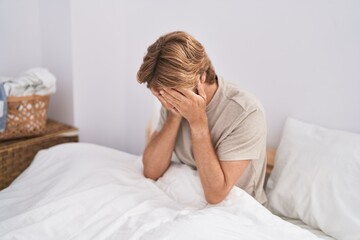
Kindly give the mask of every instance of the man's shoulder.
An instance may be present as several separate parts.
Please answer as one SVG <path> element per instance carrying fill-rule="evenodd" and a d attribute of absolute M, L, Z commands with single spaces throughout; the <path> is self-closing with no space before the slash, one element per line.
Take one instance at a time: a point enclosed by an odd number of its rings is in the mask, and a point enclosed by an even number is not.
<path fill-rule="evenodd" d="M 264 108 L 260 100 L 254 95 L 246 90 L 243 89 L 234 83 L 223 79 L 224 86 L 223 91 L 223 95 L 229 102 L 229 107 L 233 108 L 234 111 L 239 108 L 248 113 L 258 110 L 264 112 Z"/>

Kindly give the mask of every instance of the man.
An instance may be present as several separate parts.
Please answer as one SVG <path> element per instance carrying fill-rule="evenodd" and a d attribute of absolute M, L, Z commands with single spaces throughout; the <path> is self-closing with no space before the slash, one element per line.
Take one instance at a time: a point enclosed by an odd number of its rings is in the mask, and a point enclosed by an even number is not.
<path fill-rule="evenodd" d="M 173 32 L 160 37 L 155 43 L 148 47 L 148 51 L 137 74 L 138 82 L 146 84 L 162 104 L 161 117 L 158 125 L 143 153 L 144 176 L 156 180 L 164 174 L 171 162 L 172 153 L 174 152 L 180 161 L 197 169 L 204 191 L 205 197 L 208 203 L 213 204 L 221 202 L 228 194 L 234 185 L 240 187 L 262 204 L 266 203 L 266 198 L 263 188 L 266 166 L 266 122 L 263 107 L 257 99 L 216 75 L 215 71 L 202 45 L 190 35 L 184 32 Z"/>

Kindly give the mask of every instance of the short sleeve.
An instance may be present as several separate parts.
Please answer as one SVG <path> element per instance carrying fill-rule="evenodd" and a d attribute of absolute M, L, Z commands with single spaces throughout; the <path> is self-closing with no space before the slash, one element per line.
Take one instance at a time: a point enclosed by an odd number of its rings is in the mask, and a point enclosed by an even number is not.
<path fill-rule="evenodd" d="M 257 108 L 245 117 L 243 120 L 236 122 L 228 136 L 224 138 L 218 146 L 216 151 L 218 156 L 220 160 L 226 161 L 237 160 L 250 160 L 259 159 L 264 147 L 264 144 L 266 144 L 266 122 L 264 112 L 260 109 Z"/>
<path fill-rule="evenodd" d="M 167 110 L 162 106 L 161 106 L 159 119 L 158 124 L 155 130 L 155 131 L 159 132 L 163 127 L 164 124 L 167 117 Z"/>

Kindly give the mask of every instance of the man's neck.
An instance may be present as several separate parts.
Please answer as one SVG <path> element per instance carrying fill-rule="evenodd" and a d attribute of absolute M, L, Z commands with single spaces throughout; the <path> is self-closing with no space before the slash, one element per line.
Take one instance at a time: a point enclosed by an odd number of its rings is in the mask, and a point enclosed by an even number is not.
<path fill-rule="evenodd" d="M 218 85 L 217 80 L 216 82 L 210 85 L 211 84 L 205 84 L 205 88 L 204 88 L 207 98 L 207 102 L 206 104 L 208 105 L 212 99 L 216 92 L 218 88 Z"/>

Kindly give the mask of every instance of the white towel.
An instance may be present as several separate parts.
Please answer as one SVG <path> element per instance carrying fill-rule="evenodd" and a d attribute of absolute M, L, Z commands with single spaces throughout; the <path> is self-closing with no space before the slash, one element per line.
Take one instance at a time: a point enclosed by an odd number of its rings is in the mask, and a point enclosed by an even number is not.
<path fill-rule="evenodd" d="M 0 77 L 0 82 L 4 82 L 4 88 L 7 96 L 21 96 L 42 95 L 53 94 L 56 90 L 56 79 L 54 75 L 47 70 L 49 69 L 41 68 L 32 68 L 21 74 L 16 78 L 4 77 Z"/>

